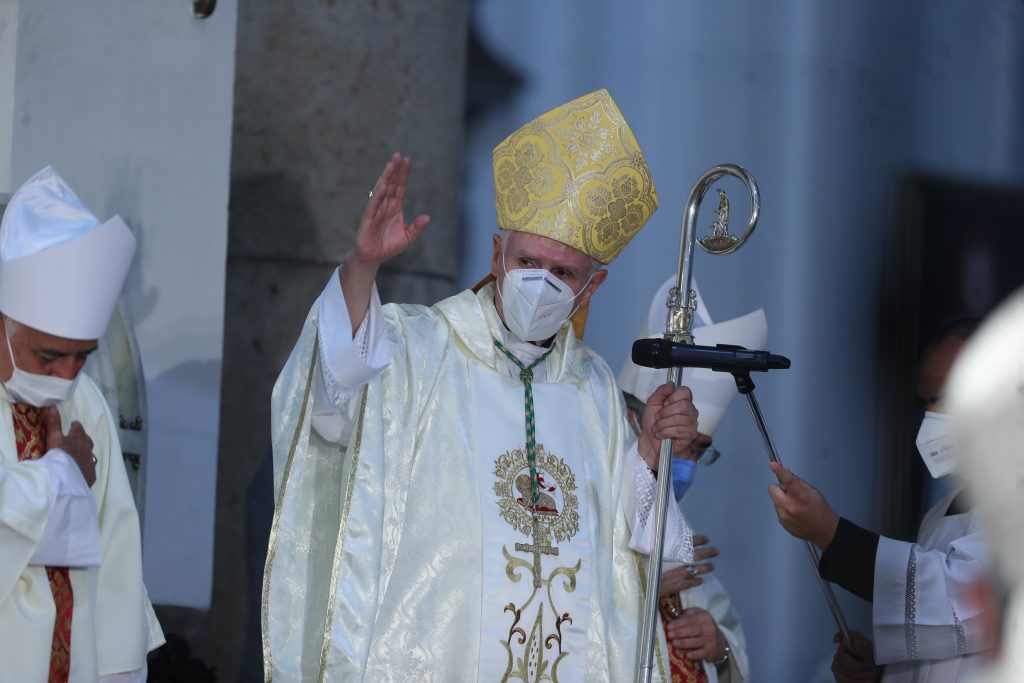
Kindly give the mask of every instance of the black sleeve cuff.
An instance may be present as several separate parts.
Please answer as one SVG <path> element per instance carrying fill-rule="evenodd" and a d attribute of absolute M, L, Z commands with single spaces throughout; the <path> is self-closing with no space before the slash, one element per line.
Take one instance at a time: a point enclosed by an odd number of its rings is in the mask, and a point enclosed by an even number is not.
<path fill-rule="evenodd" d="M 819 564 L 819 570 L 823 578 L 840 586 L 868 602 L 872 602 L 875 564 L 879 535 L 862 528 L 844 518 L 840 518 L 834 537 L 822 555 Z"/>

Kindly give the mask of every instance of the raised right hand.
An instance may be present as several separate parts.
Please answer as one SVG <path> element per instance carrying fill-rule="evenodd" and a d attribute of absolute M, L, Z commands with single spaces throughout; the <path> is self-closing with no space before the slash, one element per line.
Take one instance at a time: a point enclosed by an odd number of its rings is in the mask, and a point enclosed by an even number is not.
<path fill-rule="evenodd" d="M 417 216 L 410 224 L 405 224 L 403 203 L 411 167 L 410 157 L 402 157 L 396 152 L 381 173 L 374 186 L 357 234 L 355 247 L 351 255 L 359 264 L 377 265 L 401 252 L 414 242 L 430 223 L 430 217 L 426 215 Z"/>
<path fill-rule="evenodd" d="M 92 487 L 96 480 L 96 459 L 93 452 L 93 441 L 86 433 L 81 423 L 77 421 L 73 422 L 67 435 L 63 434 L 60 415 L 56 407 L 50 406 L 45 409 L 46 452 L 57 447 L 70 455 L 79 468 L 88 486 Z"/>

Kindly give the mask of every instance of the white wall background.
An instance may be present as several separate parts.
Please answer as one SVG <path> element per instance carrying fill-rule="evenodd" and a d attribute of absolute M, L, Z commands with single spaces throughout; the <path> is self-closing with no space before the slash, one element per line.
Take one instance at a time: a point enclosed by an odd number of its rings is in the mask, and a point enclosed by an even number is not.
<path fill-rule="evenodd" d="M 18 0 L 0 0 L 0 195 L 11 193 L 10 180 L 11 139 L 14 96 L 15 70 L 15 57 L 17 41 L 17 24 Z"/>
<path fill-rule="evenodd" d="M 141 245 L 124 290 L 127 312 L 135 326 L 143 361 L 149 405 L 149 443 L 143 538 L 145 578 L 153 602 L 204 608 L 210 601 L 223 326 L 224 284 L 234 67 L 236 1 L 220 0 L 211 19 L 194 20 L 188 0 L 129 2 L 98 0 L 86 3 L 34 0 L 20 5 L 18 28 L 11 179 L 15 187 L 50 162 L 101 219 L 118 212 L 135 232 Z"/>
<path fill-rule="evenodd" d="M 760 183 L 764 210 L 756 234 L 739 253 L 715 259 L 698 250 L 695 269 L 712 316 L 720 321 L 764 306 L 769 320 L 769 349 L 793 358 L 793 370 L 760 378 L 758 396 L 784 462 L 823 490 L 838 512 L 870 528 L 878 523 L 881 464 L 876 360 L 880 273 L 886 238 L 895 216 L 896 183 L 904 172 L 916 169 L 962 174 L 1000 183 L 1024 184 L 1024 6 L 1000 0 L 830 3 L 801 0 L 617 3 L 482 0 L 477 5 L 477 26 L 490 48 L 526 78 L 519 98 L 472 129 L 467 140 L 462 285 L 472 285 L 487 269 L 494 220 L 490 149 L 521 124 L 552 107 L 598 87 L 609 87 L 646 153 L 661 197 L 661 209 L 619 259 L 593 305 L 586 340 L 618 369 L 659 283 L 675 272 L 683 203 L 693 182 L 708 166 L 727 161 L 746 166 Z M 757 681 L 801 681 L 822 679 L 832 655 L 834 627 L 799 543 L 779 528 L 765 490 L 772 480 L 760 441 L 745 406 L 737 403 L 714 438 L 725 455 L 713 468 L 701 472 L 686 501 L 687 515 L 723 550 L 717 569 L 743 618 Z M 840 590 L 840 599 L 853 626 L 868 631 L 871 613 L 864 603 Z M 729 185 L 734 232 L 746 221 L 746 194 L 738 183 Z M 702 231 L 711 222 L 714 198 L 699 220 Z"/>

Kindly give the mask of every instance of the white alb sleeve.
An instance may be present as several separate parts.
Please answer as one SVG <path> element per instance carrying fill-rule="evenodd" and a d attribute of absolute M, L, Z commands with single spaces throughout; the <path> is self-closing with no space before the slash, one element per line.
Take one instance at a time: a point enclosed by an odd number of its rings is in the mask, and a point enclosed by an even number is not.
<path fill-rule="evenodd" d="M 51 480 L 54 496 L 54 503 L 43 535 L 33 555 L 29 561 L 29 565 L 81 568 L 100 566 L 102 557 L 97 507 L 91 492 L 79 468 L 70 455 L 59 449 L 51 449 L 39 460 L 46 468 Z"/>
<path fill-rule="evenodd" d="M 378 291 L 374 284 L 367 314 L 353 336 L 346 302 L 340 284 L 338 268 L 332 275 L 319 300 L 318 325 L 318 372 L 314 373 L 312 424 L 318 433 L 328 441 L 342 443 L 346 441 L 356 419 L 357 398 L 363 386 L 378 376 L 390 361 L 386 338 L 386 327 Z"/>
<path fill-rule="evenodd" d="M 989 566 L 987 545 L 981 533 L 975 532 L 955 540 L 942 549 L 924 550 L 920 545 L 880 537 L 876 552 L 873 600 L 872 604 L 875 659 L 880 664 L 902 661 L 946 659 L 984 651 L 994 646 L 985 637 L 983 612 L 973 598 L 971 588 L 979 577 L 985 576 Z"/>
<path fill-rule="evenodd" d="M 657 480 L 640 455 L 635 442 L 627 454 L 627 463 L 633 461 L 633 489 L 636 493 L 632 498 L 628 495 L 623 498 L 626 508 L 627 519 L 632 519 L 632 533 L 629 544 L 630 549 L 649 556 L 654 546 L 654 518 Z M 693 544 L 692 531 L 683 518 L 670 489 L 666 516 L 665 539 L 662 556 L 663 562 L 674 562 L 684 564 L 693 563 Z M 630 465 L 624 467 L 624 476 L 628 476 Z M 624 482 L 623 486 L 628 486 L 630 482 Z"/>

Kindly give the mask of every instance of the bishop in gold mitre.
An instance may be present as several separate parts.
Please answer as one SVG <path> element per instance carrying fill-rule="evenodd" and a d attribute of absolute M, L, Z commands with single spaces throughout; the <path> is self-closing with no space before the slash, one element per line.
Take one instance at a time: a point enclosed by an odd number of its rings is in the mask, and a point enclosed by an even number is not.
<path fill-rule="evenodd" d="M 266 678 L 275 681 L 620 681 L 632 679 L 643 590 L 640 558 L 652 545 L 654 475 L 660 438 L 670 438 L 681 451 L 696 435 L 696 414 L 688 389 L 666 385 L 657 390 L 643 416 L 646 436 L 637 441 L 625 418 L 621 393 L 610 368 L 575 335 L 569 318 L 588 305 L 608 274 L 606 268 L 658 207 L 653 181 L 636 139 L 607 91 L 599 90 L 565 104 L 522 126 L 493 150 L 498 227 L 487 281 L 429 307 L 381 303 L 374 282 L 379 266 L 418 239 L 430 239 L 425 214 L 405 222 L 403 200 L 410 172 L 410 159 L 394 155 L 375 183 L 352 249 L 314 304 L 272 396 L 276 506 L 264 579 L 263 626 Z M 670 507 L 665 558 L 692 562 L 691 532 Z M 667 654 L 661 633 L 655 678 L 669 680 Z"/>

